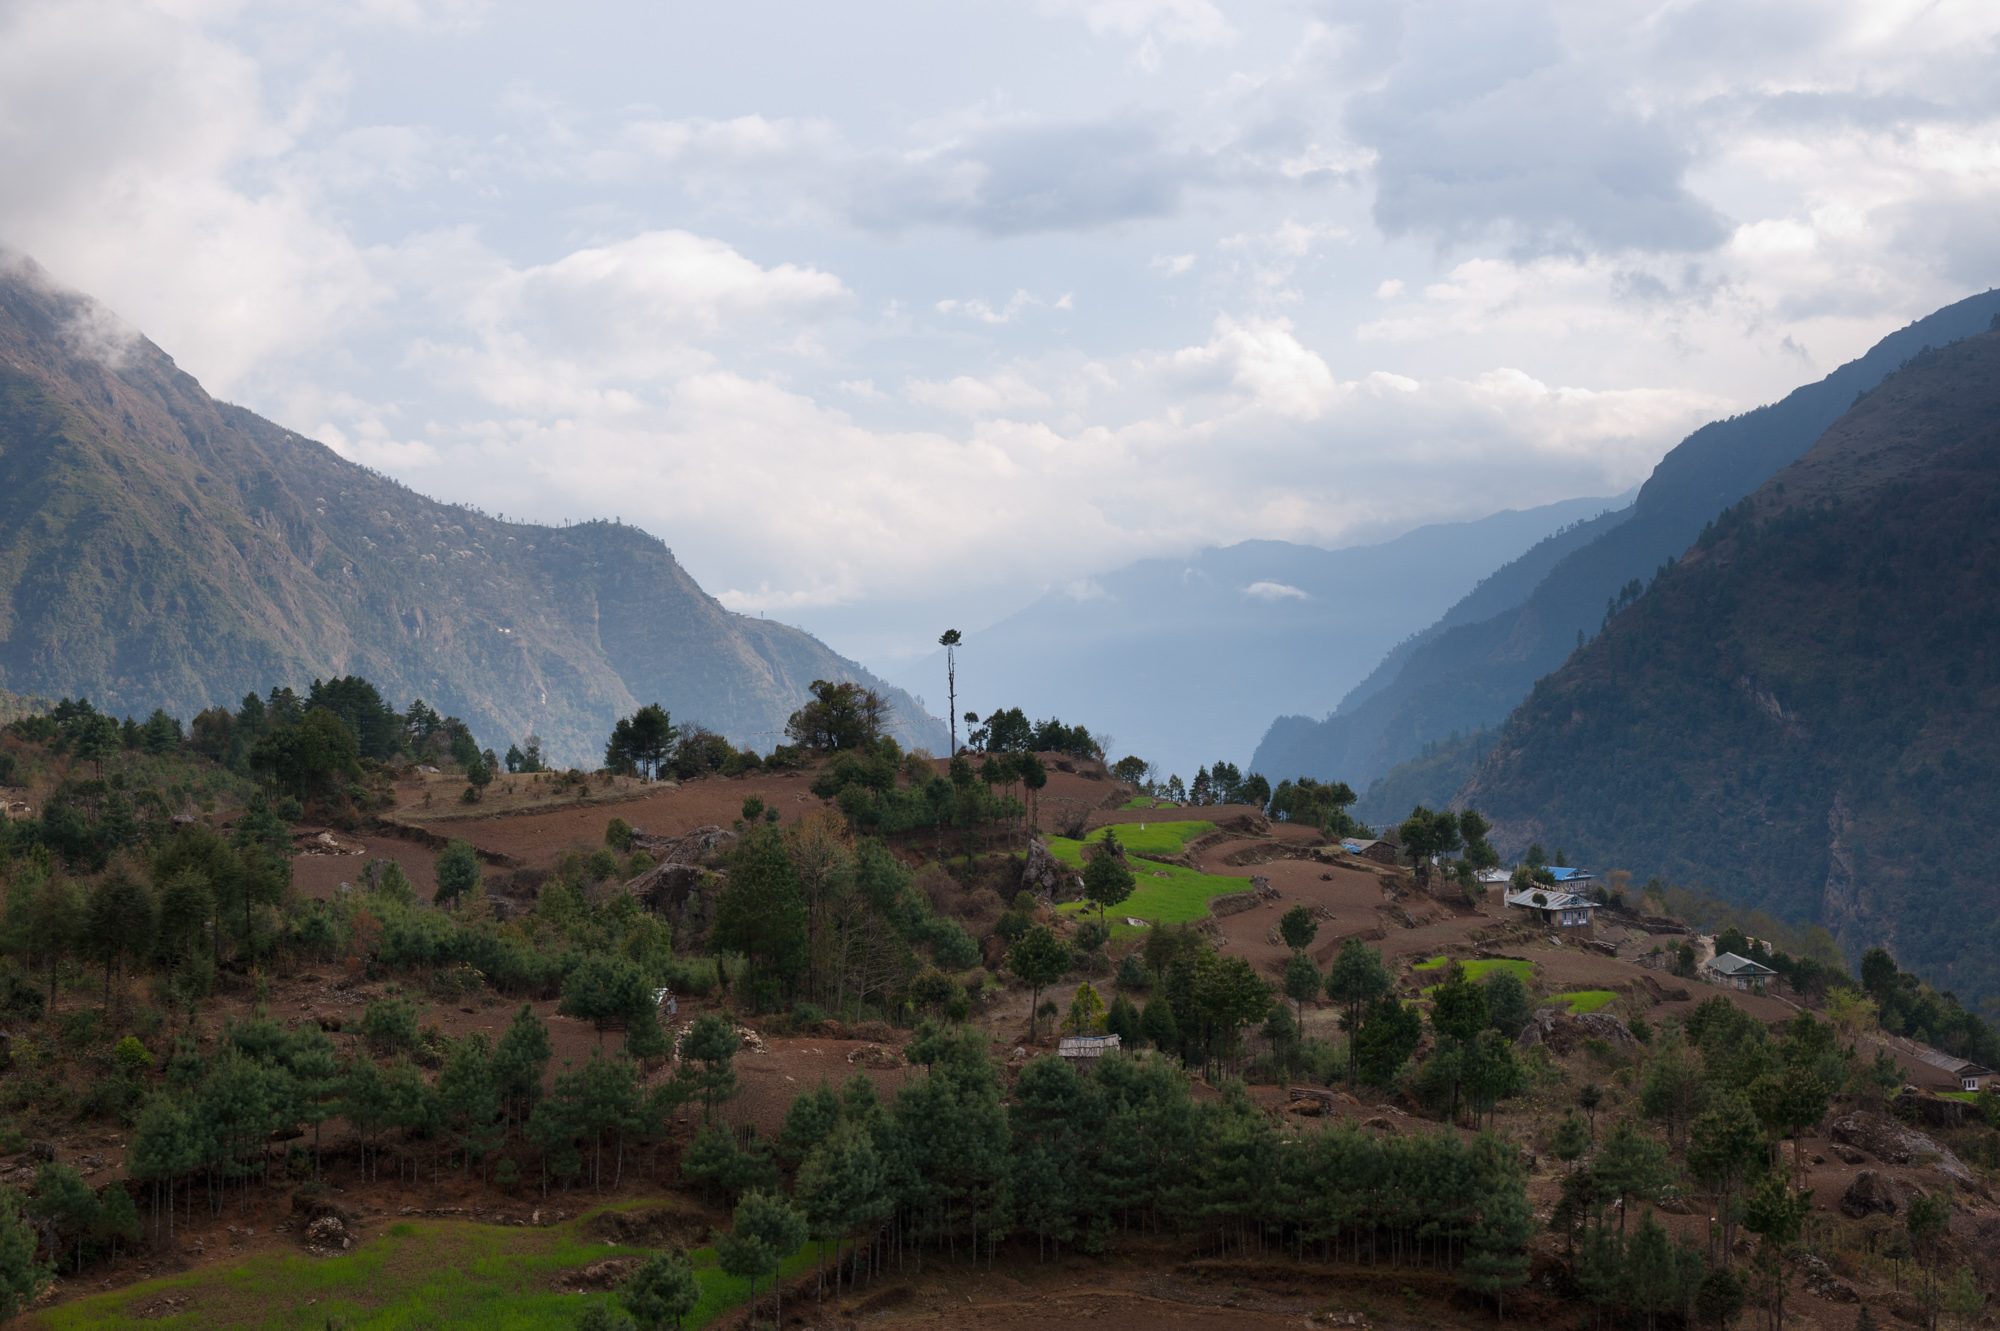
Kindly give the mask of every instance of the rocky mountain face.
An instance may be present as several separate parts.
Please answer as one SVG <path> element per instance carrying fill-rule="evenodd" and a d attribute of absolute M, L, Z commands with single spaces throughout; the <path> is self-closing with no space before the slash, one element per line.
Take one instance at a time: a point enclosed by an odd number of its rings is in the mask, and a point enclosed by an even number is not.
<path fill-rule="evenodd" d="M 2000 894 L 1978 848 L 2000 809 L 2000 331 L 1920 353 L 1832 424 L 1809 450 L 1720 517 L 1650 589 L 1546 680 L 1509 719 L 1460 797 L 1497 820 L 1503 845 L 1563 844 L 1575 861 L 1703 887 L 1728 900 L 1826 924 L 1852 952 L 1879 943 L 1965 997 L 2000 995 Z"/>
<path fill-rule="evenodd" d="M 961 710 L 1019 706 L 1037 717 L 1054 715 L 1113 735 L 1119 754 L 1136 753 L 1185 778 L 1218 758 L 1241 764 L 1251 740 L 1268 721 L 1274 705 L 1326 708 L 1400 639 L 1422 627 L 1490 570 L 1559 528 L 1590 518 L 1618 501 L 1579 499 L 1462 522 L 1426 526 L 1383 543 L 1335 549 L 1264 540 L 1206 549 L 1185 558 L 1142 560 L 1073 588 L 1051 593 L 988 629 L 969 633 L 958 659 Z M 944 662 L 933 656 L 896 678 L 935 703 L 943 694 Z M 1274 783 L 1282 773 L 1264 767 Z"/>
<path fill-rule="evenodd" d="M 424 497 L 250 412 L 213 400 L 150 341 L 106 332 L 116 323 L 86 298 L 60 289 L 24 259 L 0 262 L 0 687 L 39 696 L 86 695 L 110 711 L 142 714 L 158 706 L 181 716 L 252 691 L 346 673 L 364 674 L 400 703 L 415 697 L 467 719 L 482 742 L 501 748 L 534 730 L 556 761 L 594 764 L 615 717 L 658 700 L 682 723 L 702 723 L 740 742 L 769 748 L 815 678 L 882 683 L 800 630 L 728 612 L 692 580 L 661 541 L 637 529 L 603 522 L 556 528 L 502 521 Z M 904 693 L 890 692 L 896 733 L 905 741 L 943 750 L 945 729 Z"/>
<path fill-rule="evenodd" d="M 1257 770 L 1346 780 L 1359 791 L 1408 762 L 1360 812 L 1378 819 L 1406 814 L 1413 799 L 1440 800 L 1468 776 L 1483 746 L 1466 738 L 1501 723 L 1536 683 L 1603 627 L 1609 605 L 1636 580 L 1642 585 L 1691 543 L 1707 523 L 1797 458 L 1854 402 L 1920 349 L 1984 331 L 2000 307 L 2000 293 L 1987 292 L 1947 307 L 1883 339 L 1865 355 L 1772 405 L 1702 427 L 1663 458 L 1627 513 L 1608 515 L 1592 528 L 1569 532 L 1530 553 L 1496 589 L 1521 593 L 1505 606 L 1458 607 L 1356 690 L 1322 721 L 1286 716 L 1272 725 L 1252 762 Z"/>

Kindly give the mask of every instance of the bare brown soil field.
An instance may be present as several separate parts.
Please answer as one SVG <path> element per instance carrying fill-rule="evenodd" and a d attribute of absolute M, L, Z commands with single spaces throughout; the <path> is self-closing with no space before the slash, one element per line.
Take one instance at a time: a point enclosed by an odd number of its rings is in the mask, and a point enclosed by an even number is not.
<path fill-rule="evenodd" d="M 402 867 L 418 896 L 427 900 L 436 887 L 435 866 L 438 852 L 408 839 L 375 832 L 357 833 L 329 832 L 341 848 L 359 853 L 320 853 L 316 850 L 300 852 L 293 857 L 293 886 L 301 896 L 321 900 L 332 900 L 342 882 L 358 886 L 366 867 L 376 859 L 390 859 Z"/>
<path fill-rule="evenodd" d="M 1037 1261 L 1032 1249 L 1014 1252 L 992 1269 L 930 1261 L 922 1273 L 898 1275 L 863 1290 L 839 1310 L 838 1324 L 894 1331 L 919 1328 L 977 1328 L 981 1331 L 1065 1331 L 1086 1325 L 1110 1331 L 1274 1331 L 1307 1327 L 1366 1327 L 1381 1331 L 1488 1326 L 1492 1315 L 1469 1306 L 1437 1272 L 1302 1265 L 1282 1260 L 1194 1259 L 1180 1246 L 1125 1238 L 1108 1257 L 1074 1256 Z"/>
<path fill-rule="evenodd" d="M 744 801 L 754 795 L 780 811 L 781 820 L 789 823 L 824 804 L 810 792 L 810 774 L 796 772 L 780 774 L 759 773 L 736 778 L 712 777 L 681 784 L 661 783 L 614 802 L 573 802 L 515 814 L 466 813 L 454 805 L 449 813 L 408 808 L 401 816 L 411 824 L 444 837 L 465 839 L 481 851 L 502 855 L 525 866 L 547 867 L 569 850 L 594 850 L 604 845 L 604 831 L 611 817 L 622 818 L 636 829 L 653 835 L 673 836 L 707 825 L 728 826 L 742 815 Z"/>

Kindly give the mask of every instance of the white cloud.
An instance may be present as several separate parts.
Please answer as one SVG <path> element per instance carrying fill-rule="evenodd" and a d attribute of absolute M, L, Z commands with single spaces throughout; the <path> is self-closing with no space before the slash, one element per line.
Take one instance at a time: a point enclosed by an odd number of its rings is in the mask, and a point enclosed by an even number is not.
<path fill-rule="evenodd" d="M 216 388 L 440 495 L 550 517 L 616 514 L 658 530 L 731 604 L 778 610 L 1027 585 L 1077 585 L 1129 558 L 1257 535 L 1316 540 L 1628 485 L 1693 424 L 1777 396 L 2000 270 L 2000 101 L 1991 88 L 2000 11 L 1920 0 L 1686 0 L 1638 22 L 1582 0 L 1424 0 L 1401 6 L 1224 7 L 1206 0 L 1056 0 L 962 11 L 887 39 L 843 12 L 800 11 L 796 52 L 770 49 L 755 21 L 723 7 L 701 20 L 623 0 L 565 10 L 563 28 L 587 69 L 540 50 L 546 29 L 513 10 L 444 0 L 254 7 L 229 0 L 17 0 L 0 10 L 0 237 L 106 301 Z M 117 326 L 84 321 L 70 336 L 115 352 Z"/>
<path fill-rule="evenodd" d="M 1244 595 L 1253 599 L 1273 603 L 1285 600 L 1311 600 L 1309 593 L 1295 586 L 1276 581 L 1260 580 L 1249 584 L 1243 589 Z"/>
<path fill-rule="evenodd" d="M 1227 45 L 1235 40 L 1237 32 L 1211 0 L 1039 0 L 1044 9 L 1079 16 L 1094 34 L 1125 39 L 1205 46 Z"/>
<path fill-rule="evenodd" d="M 1028 310 L 1043 308 L 1060 311 L 1068 311 L 1074 308 L 1073 293 L 1067 292 L 1053 300 L 1048 300 L 1024 289 L 1018 289 L 1006 301 L 997 307 L 980 298 L 946 298 L 935 303 L 936 311 L 946 314 L 956 314 L 983 324 L 998 325 L 1010 323 Z"/>
<path fill-rule="evenodd" d="M 905 385 L 905 396 L 912 402 L 965 416 L 986 417 L 1050 406 L 1052 399 L 1048 393 L 1018 373 L 1003 372 L 985 377 L 961 375 L 944 382 L 913 380 Z"/>

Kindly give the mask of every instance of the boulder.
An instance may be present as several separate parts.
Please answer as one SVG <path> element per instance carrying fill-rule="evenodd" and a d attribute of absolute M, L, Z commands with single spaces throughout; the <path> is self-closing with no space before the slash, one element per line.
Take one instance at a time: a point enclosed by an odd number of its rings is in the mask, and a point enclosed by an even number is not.
<path fill-rule="evenodd" d="M 308 1251 L 318 1255 L 328 1255 L 349 1250 L 352 1245 L 352 1239 L 345 1224 L 337 1215 L 325 1214 L 310 1221 L 304 1230 L 304 1242 Z"/>
<path fill-rule="evenodd" d="M 1860 1219 L 1872 1214 L 1895 1216 L 1902 1213 L 1909 1201 L 1908 1191 L 1893 1178 L 1865 1168 L 1858 1173 L 1840 1198 L 1838 1205 L 1841 1211 L 1851 1218 Z"/>
<path fill-rule="evenodd" d="M 1829 1127 L 1829 1136 L 1834 1143 L 1854 1147 L 1889 1165 L 1931 1165 L 1953 1180 L 1969 1186 L 1974 1176 L 1964 1163 L 1950 1151 L 1928 1135 L 1879 1114 L 1868 1111 L 1854 1111 L 1835 1120 Z"/>
<path fill-rule="evenodd" d="M 1026 856 L 1021 881 L 1021 889 L 1053 901 L 1071 900 L 1081 895 L 1081 881 L 1075 870 L 1055 857 L 1043 841 L 1037 840 L 1030 843 Z"/>
<path fill-rule="evenodd" d="M 1838 1279 L 1824 1259 L 1806 1252 L 1798 1257 L 1805 1288 L 1816 1297 L 1829 1302 L 1859 1303 L 1859 1295 L 1852 1286 Z"/>
<path fill-rule="evenodd" d="M 1546 1007 L 1537 1010 L 1516 1041 L 1517 1048 L 1524 1050 L 1543 1044 L 1556 1056 L 1567 1056 L 1589 1041 L 1599 1040 L 1615 1047 L 1635 1047 L 1637 1042 L 1625 1024 L 1602 1012 L 1572 1015 L 1562 1008 Z"/>

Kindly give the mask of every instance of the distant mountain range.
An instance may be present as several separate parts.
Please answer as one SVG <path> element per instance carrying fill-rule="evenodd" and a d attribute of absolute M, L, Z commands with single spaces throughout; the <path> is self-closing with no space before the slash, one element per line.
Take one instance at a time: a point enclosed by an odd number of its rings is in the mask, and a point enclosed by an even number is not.
<path fill-rule="evenodd" d="M 1382 783 L 1359 807 L 1364 819 L 1400 818 L 1416 802 L 1441 802 L 1468 777 L 1486 743 L 1478 732 L 1500 724 L 1536 683 L 1603 627 L 1609 604 L 1655 576 L 1663 564 L 1686 549 L 1706 523 L 1802 454 L 1855 401 L 1926 344 L 1939 345 L 1985 330 L 2000 306 L 2000 293 L 1988 292 L 1947 307 L 1885 338 L 1862 357 L 1778 402 L 1699 429 L 1663 458 L 1629 510 L 1551 539 L 1506 568 L 1383 663 L 1321 720 L 1294 714 L 1272 722 L 1252 761 L 1258 771 L 1346 780 L 1358 791 Z"/>
<path fill-rule="evenodd" d="M 1650 589 L 1533 691 L 1493 740 L 1462 798 L 1494 819 L 1507 849 L 1533 839 L 1567 848 L 1574 861 L 1708 888 L 1730 901 L 1826 923 L 1851 953 L 1876 943 L 1965 996 L 2000 997 L 2000 898 L 1983 842 L 2000 814 L 2000 331 L 1950 344 L 1931 331 L 1935 343 L 1847 410 L 1807 451 L 1722 515 Z M 1951 309 L 1951 325 L 1996 323 L 1991 295 Z"/>
<path fill-rule="evenodd" d="M 968 633 L 958 655 L 960 711 L 1019 706 L 1035 717 L 1053 716 L 1111 734 L 1119 755 L 1133 752 L 1157 764 L 1162 778 L 1222 759 L 1240 764 L 1274 706 L 1328 707 L 1386 651 L 1473 587 L 1482 574 L 1558 530 L 1593 518 L 1618 500 L 1580 499 L 1470 521 L 1428 526 L 1379 544 L 1331 550 L 1277 541 L 1249 541 L 1180 558 L 1144 560 L 1064 591 L 1053 592 L 987 629 Z M 896 681 L 934 704 L 942 701 L 945 670 L 941 656 L 934 655 L 898 675 Z"/>
<path fill-rule="evenodd" d="M 159 706 L 181 716 L 279 684 L 358 672 L 402 704 L 415 697 L 466 719 L 482 742 L 501 748 L 535 731 L 558 762 L 596 764 L 614 719 L 650 701 L 744 743 L 768 749 L 818 677 L 887 686 L 799 629 L 731 613 L 700 589 L 656 537 L 604 521 L 557 529 L 503 521 L 419 495 L 249 411 L 214 401 L 161 350 L 141 337 L 105 339 L 108 314 L 19 257 L 0 255 L 0 687 L 41 696 L 86 695 L 110 711 L 143 714 Z M 942 751 L 946 729 L 906 694 L 889 689 L 894 731 L 906 741 Z"/>

